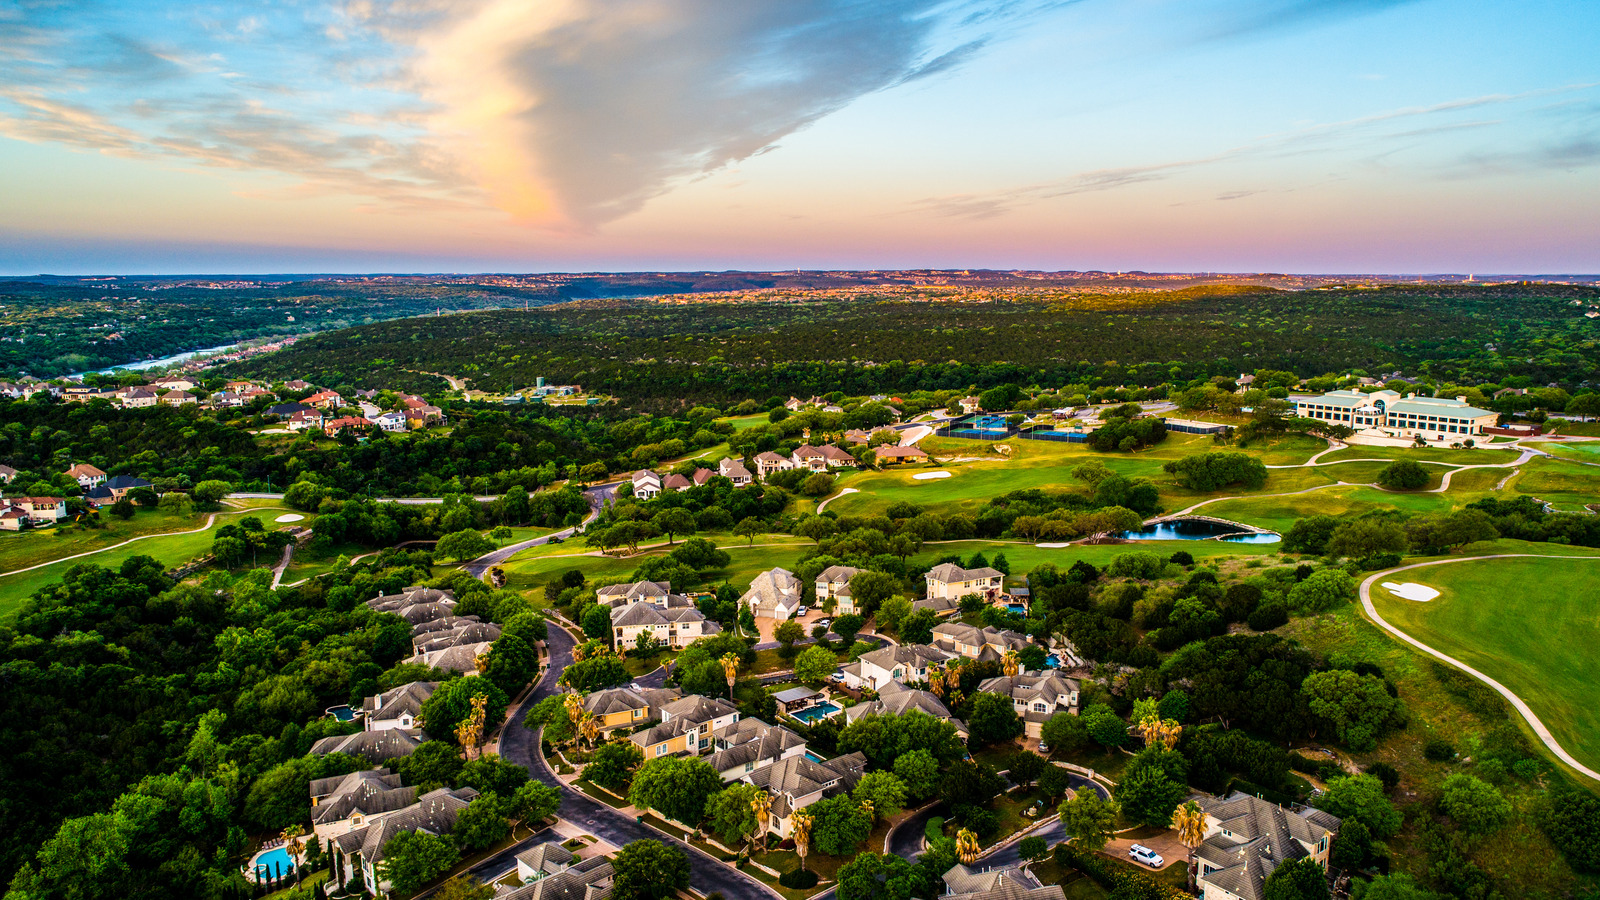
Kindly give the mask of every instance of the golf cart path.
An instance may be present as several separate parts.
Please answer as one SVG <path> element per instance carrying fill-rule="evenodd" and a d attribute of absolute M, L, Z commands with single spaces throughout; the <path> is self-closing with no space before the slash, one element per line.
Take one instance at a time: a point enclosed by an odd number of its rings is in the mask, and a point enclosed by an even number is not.
<path fill-rule="evenodd" d="M 1363 610 L 1369 619 L 1384 630 L 1422 651 L 1479 679 L 1507 699 L 1523 717 L 1549 750 L 1568 765 L 1592 779 L 1600 782 L 1600 773 L 1580 763 L 1555 740 L 1554 736 L 1525 702 L 1505 686 L 1484 673 L 1415 639 L 1381 617 L 1376 610 L 1371 598 L 1371 587 L 1379 580 L 1408 570 L 1462 562 L 1509 558 L 1537 558 L 1600 561 L 1600 557 L 1588 556 L 1551 556 L 1511 553 L 1474 556 L 1417 563 L 1374 573 L 1361 583 L 1359 591 Z"/>
<path fill-rule="evenodd" d="M 0 573 L 0 577 L 24 573 L 65 562 L 119 549 L 135 542 L 152 538 L 179 536 L 203 532 L 210 529 L 216 520 L 218 513 L 211 513 L 203 526 L 188 531 L 164 532 L 137 536 L 117 544 L 103 548 L 67 556 L 23 568 Z"/>

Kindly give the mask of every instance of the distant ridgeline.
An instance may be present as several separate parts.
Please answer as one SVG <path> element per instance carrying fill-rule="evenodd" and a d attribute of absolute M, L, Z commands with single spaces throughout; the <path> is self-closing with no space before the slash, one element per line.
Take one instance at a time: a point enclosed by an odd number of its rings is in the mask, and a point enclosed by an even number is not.
<path fill-rule="evenodd" d="M 390 321 L 317 335 L 290 349 L 229 367 L 231 374 L 431 391 L 444 386 L 421 370 L 469 377 L 477 390 L 502 391 L 526 388 L 540 375 L 555 383 L 577 383 L 636 407 L 824 393 L 869 394 L 1020 384 L 1155 385 L 1266 368 L 1311 376 L 1351 369 L 1425 371 L 1440 381 L 1474 383 L 1527 375 L 1535 384 L 1580 382 L 1600 377 L 1600 320 L 1584 317 L 1600 300 L 1600 288 L 1564 285 L 1418 285 L 1284 290 L 1257 286 L 1214 285 L 1171 291 L 1104 293 L 1061 289 L 1019 293 L 944 286 L 924 292 L 786 292 L 762 302 L 618 300 Z"/>

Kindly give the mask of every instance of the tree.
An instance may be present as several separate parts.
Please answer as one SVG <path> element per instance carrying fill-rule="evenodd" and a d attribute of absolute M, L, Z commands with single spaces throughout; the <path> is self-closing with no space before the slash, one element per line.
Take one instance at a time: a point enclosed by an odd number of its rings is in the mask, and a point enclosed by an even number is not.
<path fill-rule="evenodd" d="M 1325 792 L 1316 800 L 1316 806 L 1343 819 L 1361 822 L 1376 838 L 1384 839 L 1392 836 L 1398 832 L 1402 822 L 1401 814 L 1393 805 L 1386 794 L 1381 781 L 1373 775 L 1363 774 L 1333 778 L 1328 781 Z"/>
<path fill-rule="evenodd" d="M 1265 482 L 1269 473 L 1261 461 L 1244 453 L 1231 451 L 1192 454 L 1167 463 L 1162 467 L 1165 472 L 1178 475 L 1179 483 L 1191 490 L 1208 493 L 1236 483 L 1250 489 L 1260 488 Z"/>
<path fill-rule="evenodd" d="M 910 862 L 898 856 L 869 852 L 858 855 L 839 869 L 836 892 L 839 900 L 910 900 L 916 888 L 915 881 L 916 869 Z"/>
<path fill-rule="evenodd" d="M 1009 757 L 1007 763 L 1007 775 L 1012 782 L 1024 788 L 1030 787 L 1050 765 L 1042 756 L 1027 750 L 1021 750 Z"/>
<path fill-rule="evenodd" d="M 315 512 L 326 495 L 326 490 L 314 482 L 306 481 L 297 481 L 286 490 L 284 497 L 285 502 L 293 508 L 306 512 Z M 173 491 L 162 498 L 163 504 L 167 496 L 178 496 Z"/>
<path fill-rule="evenodd" d="M 837 635 L 846 648 L 853 646 L 856 636 L 864 625 L 864 620 L 860 615 L 852 614 L 845 614 L 836 618 L 831 626 L 832 632 Z"/>
<path fill-rule="evenodd" d="M 652 519 L 652 524 L 659 530 L 667 535 L 669 545 L 673 543 L 674 536 L 679 534 L 690 535 L 695 532 L 696 526 L 693 515 L 686 509 L 678 507 L 663 510 L 655 515 Z"/>
<path fill-rule="evenodd" d="M 598 603 L 590 606 L 583 612 L 580 623 L 587 638 L 610 643 L 612 639 L 611 616 L 611 608 Z M 618 652 L 622 652 L 622 648 L 618 648 Z"/>
<path fill-rule="evenodd" d="M 1376 675 L 1360 675 L 1348 670 L 1336 669 L 1312 674 L 1302 684 L 1301 691 L 1312 714 L 1333 729 L 1340 741 L 1353 750 L 1365 752 L 1376 746 L 1377 739 L 1389 730 L 1403 727 L 1408 717 L 1403 701 L 1390 695 L 1384 681 Z"/>
<path fill-rule="evenodd" d="M 1303 613 L 1314 613 L 1327 611 L 1354 598 L 1355 592 L 1354 584 L 1349 574 L 1342 569 L 1324 569 L 1313 574 L 1295 586 L 1289 593 L 1288 604 L 1291 608 Z"/>
<path fill-rule="evenodd" d="M 1172 812 L 1172 826 L 1176 832 L 1180 842 L 1187 848 L 1187 867 L 1189 871 L 1189 887 L 1192 892 L 1194 884 L 1194 855 L 1196 848 L 1205 840 L 1205 813 L 1196 801 L 1190 799 Z"/>
<path fill-rule="evenodd" d="M 1327 551 L 1332 555 L 1356 559 L 1364 559 L 1384 553 L 1403 553 L 1407 547 L 1408 541 L 1404 528 L 1398 523 L 1376 519 L 1355 519 L 1340 524 L 1333 532 L 1327 544 Z"/>
<path fill-rule="evenodd" d="M 837 532 L 837 525 L 833 519 L 812 515 L 804 518 L 796 524 L 793 533 L 819 544 L 824 539 L 831 536 Z"/>
<path fill-rule="evenodd" d="M 1500 830 L 1508 822 L 1512 812 L 1511 804 L 1496 787 L 1472 775 L 1457 772 L 1445 779 L 1439 804 L 1441 810 L 1469 834 L 1484 835 Z"/>
<path fill-rule="evenodd" d="M 908 796 L 919 801 L 933 796 L 938 790 L 940 777 L 939 764 L 930 752 L 921 748 L 901 754 L 893 763 L 893 772 L 904 783 Z"/>
<path fill-rule="evenodd" d="M 980 744 L 992 744 L 1012 740 L 1023 732 L 1023 723 L 1016 713 L 1013 702 L 1009 696 L 988 692 L 974 694 L 968 722 L 970 737 Z"/>
<path fill-rule="evenodd" d="M 225 481 L 217 480 L 208 480 L 200 482 L 193 487 L 192 494 L 196 502 L 206 509 L 212 509 L 217 508 L 221 500 L 232 491 L 232 485 Z"/>
<path fill-rule="evenodd" d="M 690 876 L 690 863 L 685 853 L 677 848 L 652 839 L 640 839 L 625 845 L 611 858 L 614 874 L 611 896 L 617 900 L 663 900 L 688 887 Z"/>
<path fill-rule="evenodd" d="M 1073 841 L 1075 846 L 1087 853 L 1094 853 L 1104 848 L 1116 826 L 1119 810 L 1115 803 L 1104 799 L 1090 786 L 1077 791 L 1073 797 L 1063 802 L 1058 809 L 1064 831 Z"/>
<path fill-rule="evenodd" d="M 1586 790 L 1562 787 L 1553 791 L 1550 797 L 1547 812 L 1541 816 L 1540 824 L 1553 843 L 1577 870 L 1589 872 L 1600 871 L 1600 797 Z"/>
<path fill-rule="evenodd" d="M 495 890 L 491 885 L 478 883 L 465 873 L 451 878 L 430 895 L 432 900 L 493 900 Z"/>
<path fill-rule="evenodd" d="M 440 740 L 429 740 L 419 745 L 411 755 L 400 760 L 397 766 L 406 783 L 418 786 L 419 793 L 425 793 L 443 786 L 452 785 L 459 779 L 465 764 L 456 748 Z"/>
<path fill-rule="evenodd" d="M 578 479 L 583 482 L 588 483 L 592 483 L 604 479 L 608 473 L 608 469 L 604 463 L 596 462 L 587 464 L 581 467 L 578 472 Z"/>
<path fill-rule="evenodd" d="M 483 849 L 506 839 L 510 835 L 511 825 L 507 817 L 510 804 L 493 793 L 485 793 L 472 800 L 467 807 L 457 814 L 456 822 L 450 834 L 451 838 L 462 851 L 471 852 Z"/>
<path fill-rule="evenodd" d="M 896 596 L 885 600 L 878 608 L 876 612 L 877 629 L 885 631 L 896 631 L 910 615 L 912 611 L 911 601 L 903 597 Z"/>
<path fill-rule="evenodd" d="M 879 624 L 884 625 L 881 607 L 889 601 L 899 590 L 899 580 L 885 572 L 868 570 L 859 572 L 851 577 L 849 585 L 852 597 L 856 607 L 868 615 L 875 611 L 879 612 Z M 909 615 L 910 607 L 908 600 L 904 611 Z M 894 621 L 904 619 L 903 614 Z"/>
<path fill-rule="evenodd" d="M 899 813 L 904 807 L 907 795 L 907 787 L 899 777 L 890 772 L 877 771 L 865 774 L 851 790 L 851 796 L 857 803 L 870 808 L 870 814 L 873 820 L 890 818 Z"/>
<path fill-rule="evenodd" d="M 471 713 L 471 699 L 479 695 L 487 697 L 484 727 L 486 732 L 498 726 L 503 719 L 508 702 L 505 693 L 487 677 L 467 676 L 445 682 L 422 704 L 419 715 L 430 734 L 446 739 L 453 737 L 457 726 Z"/>
<path fill-rule="evenodd" d="M 1122 746 L 1128 738 L 1126 725 L 1109 706 L 1102 704 L 1093 704 L 1081 714 L 1086 731 L 1095 741 L 1108 748 L 1114 748 Z"/>
<path fill-rule="evenodd" d="M 521 786 L 511 795 L 507 812 L 508 816 L 519 823 L 536 822 L 553 816 L 559 808 L 561 795 L 558 789 L 537 781 L 530 780 Z"/>
<path fill-rule="evenodd" d="M 129 520 L 135 515 L 136 511 L 134 504 L 128 497 L 124 496 L 113 503 L 110 509 L 111 514 L 123 520 Z"/>
<path fill-rule="evenodd" d="M 1019 845 L 1019 853 L 1023 858 L 1033 862 L 1041 861 L 1050 853 L 1049 848 L 1044 838 L 1035 835 L 1023 838 Z"/>
<path fill-rule="evenodd" d="M 1419 886 L 1410 876 L 1400 873 L 1380 875 L 1369 881 L 1357 881 L 1353 884 L 1350 896 L 1353 900 L 1445 900 L 1440 895 Z"/>
<path fill-rule="evenodd" d="M 1140 751 L 1127 766 L 1122 780 L 1116 787 L 1115 794 L 1117 801 L 1128 818 L 1143 824 L 1165 827 L 1170 824 L 1172 813 L 1184 800 L 1188 793 L 1186 784 L 1187 764 L 1180 754 L 1157 743 Z"/>
<path fill-rule="evenodd" d="M 1267 877 L 1263 894 L 1264 900 L 1326 900 L 1330 897 L 1327 876 L 1320 863 L 1312 858 L 1301 858 L 1283 862 Z"/>
<path fill-rule="evenodd" d="M 1041 725 L 1041 741 L 1050 747 L 1052 754 L 1059 752 L 1072 753 L 1085 749 L 1091 739 L 1087 727 L 1087 723 L 1083 717 L 1066 712 L 1057 712 Z"/>
<path fill-rule="evenodd" d="M 487 662 L 482 676 L 494 682 L 508 697 L 517 694 L 539 673 L 539 654 L 521 638 L 513 634 L 502 634 L 491 646 L 487 654 Z"/>
<path fill-rule="evenodd" d="M 846 857 L 853 855 L 857 849 L 867 838 L 872 829 L 873 819 L 851 796 L 842 794 L 810 804 L 806 809 L 813 819 L 813 839 L 816 849 L 831 856 Z"/>
<path fill-rule="evenodd" d="M 1570 415 L 1579 416 L 1581 421 L 1587 421 L 1592 418 L 1600 416 L 1600 393 L 1591 392 L 1577 395 L 1566 404 L 1566 412 Z"/>
<path fill-rule="evenodd" d="M 781 655 L 787 658 L 794 654 L 794 644 L 805 637 L 804 626 L 798 620 L 788 619 L 777 625 L 774 631 L 774 636 L 780 645 L 779 651 Z"/>
<path fill-rule="evenodd" d="M 796 678 L 803 683 L 815 686 L 823 684 L 837 667 L 836 656 L 829 650 L 819 646 L 812 646 L 800 653 L 794 664 Z"/>
<path fill-rule="evenodd" d="M 489 754 L 465 763 L 455 786 L 469 786 L 483 793 L 494 793 L 508 798 L 530 779 L 526 768 L 493 754 Z"/>
<path fill-rule="evenodd" d="M 734 846 L 747 839 L 755 833 L 758 826 L 757 816 L 752 802 L 760 791 L 757 786 L 745 783 L 734 783 L 713 796 L 707 804 L 707 816 L 711 827 L 719 836 L 725 845 Z"/>
<path fill-rule="evenodd" d="M 643 752 L 631 741 L 616 741 L 603 745 L 594 751 L 584 771 L 584 776 L 592 782 L 619 794 L 625 794 L 631 785 L 633 773 L 644 761 Z"/>
<path fill-rule="evenodd" d="M 630 802 L 642 810 L 649 809 L 690 826 L 694 826 L 704 819 L 706 801 L 724 786 L 720 774 L 703 760 L 697 757 L 682 758 L 664 757 L 648 761 L 636 771 L 629 795 Z"/>
<path fill-rule="evenodd" d="M 494 543 L 472 528 L 466 528 L 443 536 L 436 545 L 435 552 L 438 557 L 462 561 L 476 558 L 496 550 Z"/>
<path fill-rule="evenodd" d="M 1038 776 L 1037 783 L 1040 791 L 1049 799 L 1053 801 L 1066 795 L 1072 789 L 1073 776 L 1066 768 L 1051 764 L 1046 766 L 1042 773 Z"/>
<path fill-rule="evenodd" d="M 450 869 L 458 859 L 457 851 L 448 838 L 419 830 L 397 832 L 384 847 L 384 857 L 377 865 L 379 880 L 389 882 L 392 893 L 403 895 L 413 894 L 429 882 Z"/>
<path fill-rule="evenodd" d="M 1378 483 L 1389 488 L 1399 490 L 1417 490 L 1426 486 L 1430 479 L 1426 470 L 1417 460 L 1403 459 L 1388 464 L 1378 474 Z"/>
<path fill-rule="evenodd" d="M 734 535 L 746 537 L 748 545 L 753 544 L 754 537 L 765 533 L 765 526 L 760 519 L 753 517 L 746 517 L 738 522 L 733 529 Z"/>
<path fill-rule="evenodd" d="M 616 656 L 608 653 L 603 655 L 590 657 L 575 663 L 564 670 L 561 679 L 562 683 L 576 691 L 585 693 L 629 682 L 630 677 L 622 660 Z"/>

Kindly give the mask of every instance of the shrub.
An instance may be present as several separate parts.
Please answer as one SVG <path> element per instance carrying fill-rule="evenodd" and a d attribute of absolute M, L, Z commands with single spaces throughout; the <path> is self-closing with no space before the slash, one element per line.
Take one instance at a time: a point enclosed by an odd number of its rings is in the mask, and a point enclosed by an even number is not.
<path fill-rule="evenodd" d="M 1394 766 L 1383 762 L 1377 762 L 1368 766 L 1365 771 L 1377 778 L 1383 785 L 1386 792 L 1391 792 L 1398 786 L 1400 779 L 1400 774 Z"/>
<path fill-rule="evenodd" d="M 778 880 L 781 886 L 792 889 L 805 890 L 814 887 L 818 882 L 819 878 L 816 873 L 806 869 L 797 869 L 781 873 Z"/>
<path fill-rule="evenodd" d="M 1436 762 L 1445 762 L 1453 760 L 1456 756 L 1456 749 L 1447 741 L 1435 739 L 1427 742 L 1424 748 L 1424 755 L 1428 760 Z"/>
<path fill-rule="evenodd" d="M 944 836 L 944 818 L 939 816 L 932 816 L 925 825 L 925 838 L 930 844 L 934 841 Z"/>
<path fill-rule="evenodd" d="M 1287 608 L 1281 601 L 1272 600 L 1263 603 L 1250 613 L 1247 619 L 1248 626 L 1253 630 L 1260 632 L 1268 631 L 1286 624 L 1289 618 Z"/>
<path fill-rule="evenodd" d="M 1403 490 L 1416 490 L 1426 486 L 1429 481 L 1428 473 L 1421 464 L 1413 460 L 1399 460 L 1388 465 L 1379 473 L 1378 483 L 1389 488 Z"/>

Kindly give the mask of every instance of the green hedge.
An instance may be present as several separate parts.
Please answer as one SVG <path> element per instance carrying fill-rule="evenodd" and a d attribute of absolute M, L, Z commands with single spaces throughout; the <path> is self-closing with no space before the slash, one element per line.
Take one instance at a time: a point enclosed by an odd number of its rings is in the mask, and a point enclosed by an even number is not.
<path fill-rule="evenodd" d="M 796 869 L 780 874 L 778 880 L 779 884 L 784 887 L 792 889 L 808 889 L 813 887 L 817 884 L 819 879 L 817 873 L 803 869 Z"/>

